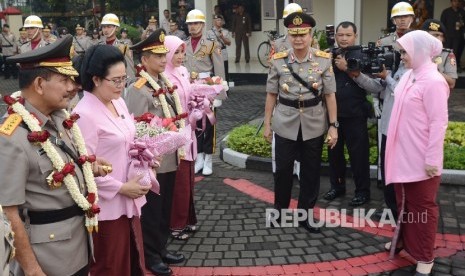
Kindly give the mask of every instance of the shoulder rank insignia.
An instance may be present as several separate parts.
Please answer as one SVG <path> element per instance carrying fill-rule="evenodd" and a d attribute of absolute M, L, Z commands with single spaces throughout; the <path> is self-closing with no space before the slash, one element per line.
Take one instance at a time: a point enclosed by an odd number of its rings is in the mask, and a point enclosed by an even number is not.
<path fill-rule="evenodd" d="M 138 89 L 141 89 L 146 83 L 147 81 L 148 80 L 142 77 L 140 78 L 134 83 L 134 87 Z"/>
<path fill-rule="evenodd" d="M 331 54 L 329 53 L 324 52 L 324 51 L 319 50 L 314 54 L 317 56 L 325 58 L 331 58 Z"/>
<path fill-rule="evenodd" d="M 2 134 L 10 136 L 16 129 L 20 124 L 22 122 L 22 118 L 19 114 L 13 113 L 8 116 L 4 122 L 0 127 L 0 134 Z"/>
<path fill-rule="evenodd" d="M 288 56 L 288 53 L 286 52 L 277 52 L 279 53 L 275 53 L 273 56 L 273 59 L 279 59 L 284 58 Z"/>

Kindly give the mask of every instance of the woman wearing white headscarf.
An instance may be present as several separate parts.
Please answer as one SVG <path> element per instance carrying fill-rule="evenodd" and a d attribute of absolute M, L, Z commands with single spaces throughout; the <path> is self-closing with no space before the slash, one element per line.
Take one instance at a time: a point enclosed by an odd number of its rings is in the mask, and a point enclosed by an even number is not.
<path fill-rule="evenodd" d="M 436 197 L 439 186 L 443 163 L 443 144 L 448 121 L 447 99 L 450 91 L 447 83 L 442 75 L 438 72 L 436 64 L 432 62 L 432 57 L 436 56 L 442 51 L 442 43 L 425 31 L 413 31 L 406 34 L 397 40 L 402 61 L 408 70 L 403 76 L 395 90 L 395 101 L 390 120 L 386 149 L 386 183 L 394 184 L 399 212 L 399 218 L 392 244 L 387 244 L 386 248 L 391 250 L 391 256 L 403 247 L 417 262 L 416 275 L 429 275 L 435 260 L 433 252 L 438 221 L 438 207 L 436 203 Z"/>

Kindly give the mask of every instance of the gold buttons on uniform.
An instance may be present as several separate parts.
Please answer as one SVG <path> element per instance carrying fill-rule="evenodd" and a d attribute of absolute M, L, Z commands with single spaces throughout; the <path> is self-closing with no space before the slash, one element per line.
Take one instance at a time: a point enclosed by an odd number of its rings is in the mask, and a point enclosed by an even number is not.
<path fill-rule="evenodd" d="M 50 240 L 52 240 L 56 237 L 55 236 L 54 234 L 50 234 L 49 237 Z"/>

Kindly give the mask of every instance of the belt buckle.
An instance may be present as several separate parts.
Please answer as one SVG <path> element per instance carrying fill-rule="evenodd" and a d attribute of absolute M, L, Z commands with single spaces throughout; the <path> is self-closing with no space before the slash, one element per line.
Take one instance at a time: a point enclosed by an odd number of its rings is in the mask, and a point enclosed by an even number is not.
<path fill-rule="evenodd" d="M 298 107 L 299 109 L 303 109 L 305 106 L 304 100 L 299 99 L 298 102 Z"/>

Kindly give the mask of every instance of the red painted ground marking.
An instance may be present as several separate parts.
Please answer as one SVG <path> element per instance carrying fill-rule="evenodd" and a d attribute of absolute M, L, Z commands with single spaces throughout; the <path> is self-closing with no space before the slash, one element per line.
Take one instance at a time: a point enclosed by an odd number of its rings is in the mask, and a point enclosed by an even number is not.
<path fill-rule="evenodd" d="M 195 176 L 194 178 L 194 182 L 197 183 L 201 181 L 206 177 L 203 176 Z"/>
<path fill-rule="evenodd" d="M 379 273 L 385 271 L 391 271 L 396 269 L 414 264 L 415 262 L 404 250 L 393 259 L 389 260 L 388 252 L 379 252 L 374 254 L 328 262 L 282 265 L 239 267 L 172 267 L 173 275 L 277 275 L 290 275 L 294 274 L 303 275 L 365 275 L 368 273 Z M 435 257 L 447 257 L 456 254 L 458 250 L 465 250 L 465 235 L 457 235 L 436 233 Z M 238 180 L 224 179 L 224 183 L 252 197 L 269 203 L 273 203 L 274 195 L 270 190 L 254 184 L 246 180 Z M 375 231 L 369 227 L 357 228 L 353 227 L 353 229 L 368 233 L 374 233 L 381 236 L 392 237 L 392 230 L 387 230 L 381 227 Z M 296 208 L 297 200 L 291 200 L 291 208 Z M 196 181 L 200 181 L 203 177 L 196 177 Z"/>

